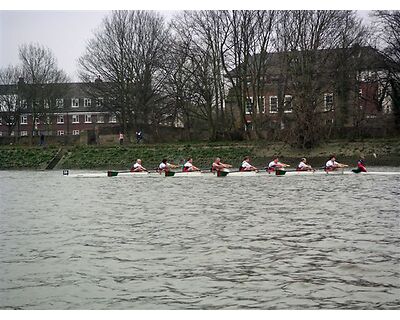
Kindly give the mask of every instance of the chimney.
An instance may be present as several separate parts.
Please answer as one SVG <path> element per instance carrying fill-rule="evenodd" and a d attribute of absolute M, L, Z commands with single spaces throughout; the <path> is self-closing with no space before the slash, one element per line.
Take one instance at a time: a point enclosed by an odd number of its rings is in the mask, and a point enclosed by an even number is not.
<path fill-rule="evenodd" d="M 25 84 L 24 78 L 23 77 L 19 77 L 18 84 L 19 85 L 21 85 Z"/>
<path fill-rule="evenodd" d="M 99 83 L 102 82 L 101 77 L 100 79 L 100 74 L 95 81 L 95 83 Z"/>

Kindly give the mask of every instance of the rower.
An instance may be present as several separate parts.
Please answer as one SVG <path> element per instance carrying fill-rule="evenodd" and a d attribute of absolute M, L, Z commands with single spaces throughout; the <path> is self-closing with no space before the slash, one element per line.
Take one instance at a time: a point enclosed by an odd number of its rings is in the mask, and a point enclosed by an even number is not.
<path fill-rule="evenodd" d="M 131 167 L 130 171 L 133 172 L 140 172 L 147 171 L 147 169 L 142 166 L 142 161 L 141 159 L 137 159 L 135 164 Z"/>
<path fill-rule="evenodd" d="M 192 158 L 188 158 L 187 162 L 184 164 L 182 172 L 187 172 L 200 171 L 200 169 L 193 165 L 193 160 Z"/>
<path fill-rule="evenodd" d="M 316 170 L 312 168 L 310 164 L 309 166 L 307 163 L 307 159 L 306 158 L 302 158 L 299 164 L 296 169 L 296 171 L 313 171 L 311 170 L 315 171 Z"/>
<path fill-rule="evenodd" d="M 160 164 L 157 171 L 160 173 L 164 171 L 166 172 L 173 168 L 177 168 L 178 166 L 168 163 L 166 158 L 164 158 Z"/>
<path fill-rule="evenodd" d="M 214 161 L 212 165 L 211 171 L 213 172 L 222 171 L 227 171 L 229 172 L 228 168 L 232 168 L 232 165 L 228 164 L 222 163 L 220 158 L 218 156 Z"/>
<path fill-rule="evenodd" d="M 344 168 L 349 166 L 347 165 L 336 162 L 336 158 L 335 155 L 332 155 L 326 163 L 325 166 L 325 171 L 334 171 L 339 169 L 343 169 Z"/>
<path fill-rule="evenodd" d="M 367 170 L 365 166 L 365 159 L 362 155 L 359 160 L 357 162 L 357 169 L 354 169 L 352 170 L 354 173 L 367 172 Z"/>
<path fill-rule="evenodd" d="M 279 158 L 277 157 L 275 157 L 268 165 L 267 171 L 269 172 L 267 173 L 271 173 L 275 171 L 281 170 L 286 167 L 289 167 L 290 165 L 283 163 L 279 162 Z"/>
<path fill-rule="evenodd" d="M 239 166 L 239 171 L 257 171 L 258 173 L 258 169 L 250 164 L 250 157 L 248 156 L 246 156 L 243 160 L 240 167 Z"/>

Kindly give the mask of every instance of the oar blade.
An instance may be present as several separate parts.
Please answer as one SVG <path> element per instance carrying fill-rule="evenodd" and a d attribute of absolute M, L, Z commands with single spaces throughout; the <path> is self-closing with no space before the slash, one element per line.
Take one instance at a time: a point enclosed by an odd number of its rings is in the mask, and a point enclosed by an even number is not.
<path fill-rule="evenodd" d="M 217 172 L 217 176 L 220 177 L 224 177 L 228 175 L 229 173 L 229 171 L 222 171 L 218 170 Z"/>
<path fill-rule="evenodd" d="M 286 174 L 286 171 L 284 170 L 277 170 L 275 171 L 277 176 L 282 176 Z"/>
<path fill-rule="evenodd" d="M 118 175 L 118 171 L 108 171 L 107 174 L 108 177 L 113 177 Z"/>

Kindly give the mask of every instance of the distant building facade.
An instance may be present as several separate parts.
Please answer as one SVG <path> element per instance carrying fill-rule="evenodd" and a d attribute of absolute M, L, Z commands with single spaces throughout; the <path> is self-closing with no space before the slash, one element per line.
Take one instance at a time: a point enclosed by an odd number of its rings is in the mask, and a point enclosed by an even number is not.
<path fill-rule="evenodd" d="M 319 94 L 316 100 L 317 106 L 315 110 L 321 114 L 321 120 L 328 126 L 334 126 L 343 112 L 340 102 L 347 108 L 345 118 L 342 122 L 342 127 L 355 127 L 361 122 L 367 126 L 381 125 L 382 121 L 391 117 L 392 111 L 392 103 L 389 93 L 390 88 L 386 80 L 388 72 L 384 59 L 376 50 L 370 47 L 359 47 L 348 52 L 350 68 L 343 71 L 348 86 L 345 101 L 340 95 L 344 93 L 339 84 L 343 80 L 336 77 L 337 65 L 329 64 L 321 65 L 316 77 L 331 77 L 319 89 Z M 263 76 L 262 88 L 256 94 L 252 89 L 252 84 L 250 78 L 248 84 L 248 94 L 246 98 L 246 116 L 247 128 L 252 128 L 253 121 L 263 119 L 267 126 L 284 129 L 293 122 L 293 114 L 299 102 L 294 83 L 297 79 L 293 77 L 285 78 L 284 63 L 286 53 L 269 53 L 267 57 L 267 72 Z M 322 50 L 317 53 L 322 56 L 326 53 Z M 340 60 L 335 62 L 340 66 Z"/>
<path fill-rule="evenodd" d="M 104 127 L 114 127 L 119 126 L 116 115 L 108 111 L 105 105 L 105 100 L 101 97 L 93 98 L 88 93 L 87 84 L 83 83 L 72 83 L 58 84 L 52 85 L 58 87 L 57 93 L 41 99 L 37 99 L 34 106 L 26 100 L 20 86 L 30 86 L 23 83 L 22 77 L 18 84 L 10 86 L 0 86 L 0 137 L 9 136 L 52 135 L 62 136 L 67 135 L 79 135 L 86 130 L 97 130 Z"/>

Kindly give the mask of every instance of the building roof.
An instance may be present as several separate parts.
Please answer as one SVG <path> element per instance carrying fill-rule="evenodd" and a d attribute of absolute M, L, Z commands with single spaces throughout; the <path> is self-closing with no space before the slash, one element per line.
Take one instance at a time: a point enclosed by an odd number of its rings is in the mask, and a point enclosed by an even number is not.
<path fill-rule="evenodd" d="M 321 62 L 327 60 L 326 62 L 333 68 L 346 57 L 353 61 L 351 64 L 357 67 L 357 71 L 372 70 L 381 70 L 387 68 L 387 62 L 384 56 L 375 49 L 369 46 L 364 47 L 358 46 L 354 46 L 354 47 L 342 49 L 341 48 L 335 49 L 323 49 L 314 51 L 320 59 Z M 282 67 L 288 60 L 288 57 L 295 59 L 302 56 L 307 52 L 304 51 L 288 51 L 284 52 L 270 52 L 265 55 L 265 63 L 266 73 L 272 75 L 281 73 Z M 259 65 L 261 56 L 260 54 L 256 54 L 249 59 L 249 65 L 255 64 Z M 232 76 L 236 73 L 237 67 L 229 72 Z"/>

